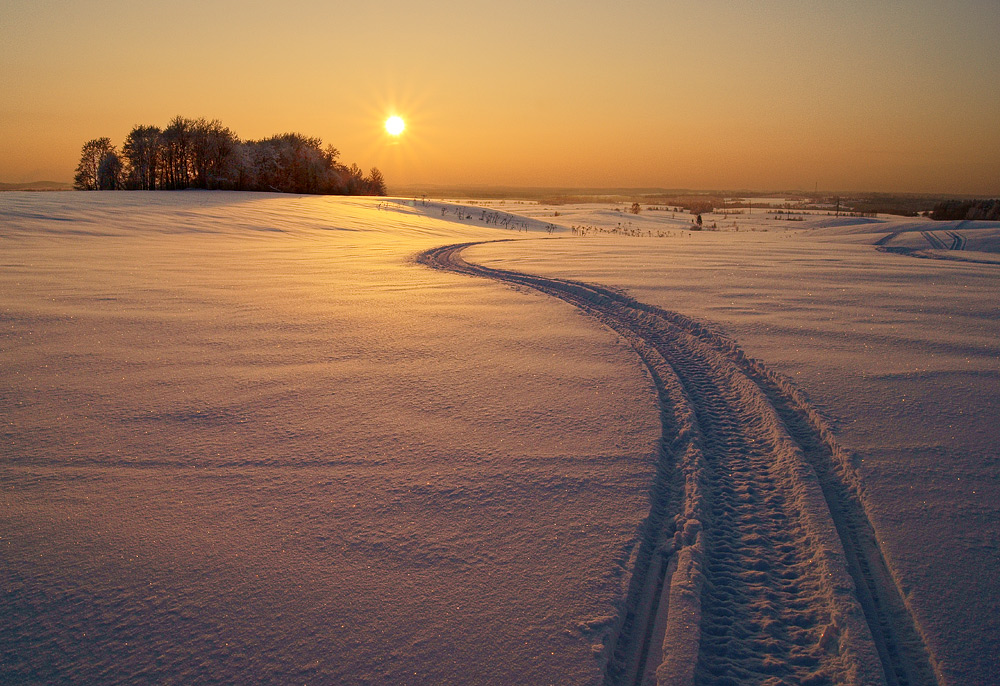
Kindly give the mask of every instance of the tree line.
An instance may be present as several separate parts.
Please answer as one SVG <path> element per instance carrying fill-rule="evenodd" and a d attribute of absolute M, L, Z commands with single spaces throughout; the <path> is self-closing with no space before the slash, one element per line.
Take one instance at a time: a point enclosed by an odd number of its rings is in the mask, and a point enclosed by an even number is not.
<path fill-rule="evenodd" d="M 1000 199 L 987 199 L 985 200 L 947 200 L 936 204 L 930 216 L 935 220 L 1000 220 Z"/>
<path fill-rule="evenodd" d="M 366 174 L 355 164 L 347 166 L 339 162 L 339 151 L 331 145 L 324 146 L 321 139 L 294 133 L 281 134 L 259 140 L 242 140 L 218 120 L 192 119 L 177 116 L 165 127 L 136 125 L 129 133 L 119 151 L 106 136 L 84 142 L 73 185 L 80 190 L 171 190 L 193 188 L 221 190 L 272 191 L 313 194 L 364 195 L 386 195 L 386 184 L 382 174 L 375 166 Z"/>

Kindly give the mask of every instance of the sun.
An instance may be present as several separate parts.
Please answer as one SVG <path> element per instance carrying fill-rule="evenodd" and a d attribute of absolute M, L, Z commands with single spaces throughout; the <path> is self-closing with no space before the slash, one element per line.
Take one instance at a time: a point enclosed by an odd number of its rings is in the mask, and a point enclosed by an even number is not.
<path fill-rule="evenodd" d="M 405 128 L 405 121 L 400 117 L 395 115 L 388 118 L 385 123 L 385 128 L 388 133 L 393 136 L 399 136 Z"/>

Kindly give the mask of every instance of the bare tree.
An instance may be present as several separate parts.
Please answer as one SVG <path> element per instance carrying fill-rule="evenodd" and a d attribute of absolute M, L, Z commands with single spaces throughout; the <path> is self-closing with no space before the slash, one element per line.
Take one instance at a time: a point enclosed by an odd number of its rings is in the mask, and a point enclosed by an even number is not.
<path fill-rule="evenodd" d="M 122 173 L 123 165 L 117 153 L 112 149 L 103 155 L 98 166 L 97 180 L 98 184 L 98 190 L 118 190 L 122 188 Z"/>
<path fill-rule="evenodd" d="M 107 155 L 115 154 L 115 149 L 108 137 L 104 137 L 91 140 L 85 143 L 82 148 L 80 161 L 78 165 L 74 179 L 74 187 L 80 190 L 101 190 L 101 165 Z"/>
<path fill-rule="evenodd" d="M 161 188 L 180 189 L 189 187 L 191 178 L 190 160 L 191 128 L 192 121 L 177 115 L 162 133 L 160 138 L 163 163 Z"/>
<path fill-rule="evenodd" d="M 158 166 L 160 159 L 160 142 L 161 130 L 156 126 L 139 126 L 133 128 L 126 138 L 122 150 L 127 166 L 126 179 L 126 187 L 137 190 L 152 190 L 156 188 Z"/>

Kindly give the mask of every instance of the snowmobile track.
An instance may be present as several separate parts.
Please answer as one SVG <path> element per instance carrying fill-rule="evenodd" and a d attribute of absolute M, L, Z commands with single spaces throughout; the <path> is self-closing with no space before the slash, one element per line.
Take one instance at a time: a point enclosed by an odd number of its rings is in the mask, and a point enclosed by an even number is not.
<path fill-rule="evenodd" d="M 864 491 L 849 454 L 839 446 L 822 418 L 789 382 L 746 355 L 731 339 L 685 316 L 635 301 L 627 295 L 599 286 L 474 265 L 461 258 L 469 242 L 421 252 L 416 261 L 431 267 L 531 288 L 574 305 L 629 340 L 649 372 L 657 389 L 662 427 L 649 516 L 643 521 L 629 589 L 613 633 L 605 642 L 605 686 L 733 684 L 889 684 L 895 686 L 944 684 L 887 565 L 864 508 Z"/>

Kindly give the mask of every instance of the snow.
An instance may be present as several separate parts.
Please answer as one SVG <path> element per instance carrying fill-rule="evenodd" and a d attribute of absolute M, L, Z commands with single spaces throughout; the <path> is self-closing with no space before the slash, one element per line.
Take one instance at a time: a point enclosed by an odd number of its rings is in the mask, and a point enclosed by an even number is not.
<path fill-rule="evenodd" d="M 0 194 L 0 401 L 5 409 L 0 444 L 0 613 L 0 681 L 418 684 L 600 684 L 651 501 L 663 410 L 683 426 L 701 424 L 667 363 L 643 366 L 635 352 L 643 347 L 562 300 L 519 286 L 424 267 L 413 256 L 437 245 L 511 239 L 467 248 L 462 255 L 472 263 L 607 286 L 723 334 L 801 390 L 853 462 L 866 515 L 935 669 L 946 683 L 987 683 L 993 678 L 1000 632 L 1000 436 L 994 423 L 1000 390 L 997 284 L 998 224 L 808 216 L 801 222 L 775 221 L 761 214 L 702 217 L 721 231 L 690 231 L 691 215 L 586 205 L 494 204 L 489 210 L 441 202 L 205 192 Z M 825 564 L 833 581 L 801 573 L 810 613 L 830 602 L 835 620 L 809 641 L 829 651 L 857 640 L 838 542 L 816 487 L 771 415 L 747 427 L 747 446 L 774 441 L 781 462 L 743 495 L 785 483 L 807 522 L 791 544 Z M 703 541 L 694 515 L 677 535 L 682 571 L 664 592 L 676 614 L 648 621 L 690 671 L 696 646 L 679 624 L 696 616 Z M 760 419 L 771 402 L 727 370 L 743 412 Z M 692 438 L 688 477 L 689 489 L 710 476 L 696 459 L 701 439 Z M 690 348 L 721 368 L 734 363 L 693 337 Z M 709 589 L 705 604 L 709 622 L 720 590 Z M 754 622 L 768 626 L 784 615 L 763 612 Z"/>
<path fill-rule="evenodd" d="M 855 458 L 871 520 L 888 562 L 946 683 L 990 683 L 995 673 L 1000 616 L 1000 438 L 995 422 L 1000 401 L 1000 312 L 997 308 L 997 264 L 917 258 L 873 250 L 873 244 L 889 233 L 921 237 L 921 231 L 960 230 L 970 244 L 988 245 L 997 223 L 969 222 L 959 227 L 887 218 L 877 224 L 845 225 L 839 232 L 811 227 L 830 223 L 818 217 L 781 232 L 781 221 L 739 219 L 740 232 L 688 232 L 665 239 L 591 235 L 572 241 L 533 241 L 475 246 L 467 251 L 466 258 L 480 264 L 622 288 L 636 299 L 687 315 L 726 333 L 752 355 L 793 381 L 831 421 L 838 440 Z M 952 251 L 960 261 L 967 251 Z"/>
<path fill-rule="evenodd" d="M 648 381 L 626 345 L 561 302 L 415 266 L 410 257 L 420 249 L 453 241 L 511 236 L 511 231 L 460 226 L 375 200 L 207 193 L 107 194 L 1 195 L 4 429 L 2 471 L 2 681 L 329 683 L 596 683 L 603 668 L 593 649 L 609 626 L 592 620 L 614 615 L 629 552 L 646 511 L 658 426 Z"/>

